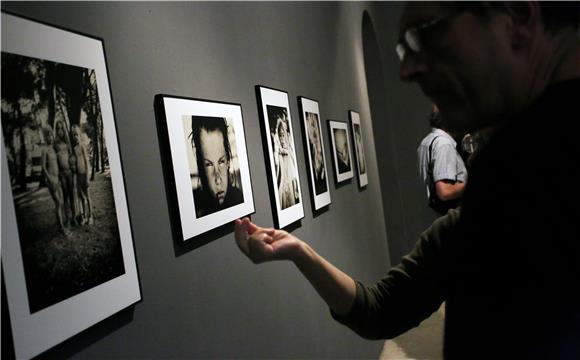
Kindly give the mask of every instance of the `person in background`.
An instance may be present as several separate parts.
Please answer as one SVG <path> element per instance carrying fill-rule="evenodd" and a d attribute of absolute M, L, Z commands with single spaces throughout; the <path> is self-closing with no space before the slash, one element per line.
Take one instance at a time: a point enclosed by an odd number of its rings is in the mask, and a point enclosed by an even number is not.
<path fill-rule="evenodd" d="M 461 206 L 436 220 L 419 238 L 413 250 L 375 284 L 363 284 L 341 271 L 316 252 L 308 243 L 285 231 L 260 227 L 247 219 L 236 220 L 235 239 L 240 250 L 255 263 L 276 260 L 291 260 L 330 307 L 332 317 L 366 339 L 393 338 L 415 326 L 428 317 L 445 301 L 444 358 L 452 359 L 580 359 L 580 244 L 578 227 L 580 195 L 576 188 L 580 173 L 576 126 L 580 115 L 580 40 L 578 36 L 579 2 L 408 2 L 404 8 L 399 27 L 400 40 L 396 47 L 400 62 L 400 77 L 404 81 L 417 83 L 425 94 L 438 106 L 447 128 L 460 134 L 492 127 L 489 139 L 473 161 Z"/>
<path fill-rule="evenodd" d="M 59 176 L 59 168 L 57 156 L 54 147 L 54 134 L 52 128 L 46 126 L 43 130 L 46 143 L 43 149 L 41 157 L 41 163 L 42 173 L 45 178 L 47 187 L 54 202 L 59 229 L 62 233 L 66 235 L 67 231 L 65 228 L 65 210 L 63 190 L 62 189 Z"/>
<path fill-rule="evenodd" d="M 72 153 L 72 148 L 70 143 L 70 139 L 66 124 L 63 120 L 57 120 L 55 123 L 55 134 L 54 147 L 56 151 L 58 161 L 60 181 L 64 198 L 65 210 L 65 227 L 78 225 L 76 218 L 77 209 L 76 208 L 76 195 L 74 189 L 74 175 L 71 168 L 70 157 Z"/>
<path fill-rule="evenodd" d="M 92 207 L 92 203 L 89 191 L 90 166 L 88 153 L 81 140 L 82 131 L 80 126 L 75 124 L 71 127 L 73 142 L 73 151 L 74 155 L 77 160 L 76 165 L 76 170 L 77 190 L 79 202 L 80 223 L 84 225 L 87 224 L 92 225 L 94 221 Z"/>
<path fill-rule="evenodd" d="M 435 210 L 439 215 L 445 215 L 449 209 L 458 207 L 467 181 L 467 170 L 463 160 L 460 154 L 457 150 L 457 143 L 454 138 L 456 134 L 445 128 L 437 107 L 433 105 L 432 113 L 429 118 L 431 129 L 430 133 L 423 139 L 417 149 L 418 159 L 418 167 L 419 173 L 425 185 L 429 206 Z"/>

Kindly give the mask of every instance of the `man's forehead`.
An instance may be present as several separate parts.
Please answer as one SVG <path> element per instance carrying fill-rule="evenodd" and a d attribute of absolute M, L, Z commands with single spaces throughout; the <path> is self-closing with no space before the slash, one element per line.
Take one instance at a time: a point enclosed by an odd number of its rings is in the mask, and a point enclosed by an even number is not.
<path fill-rule="evenodd" d="M 399 32 L 401 33 L 410 27 L 412 27 L 433 19 L 443 16 L 448 13 L 451 6 L 450 2 L 445 3 L 441 2 L 409 1 L 405 5 L 399 24 Z"/>

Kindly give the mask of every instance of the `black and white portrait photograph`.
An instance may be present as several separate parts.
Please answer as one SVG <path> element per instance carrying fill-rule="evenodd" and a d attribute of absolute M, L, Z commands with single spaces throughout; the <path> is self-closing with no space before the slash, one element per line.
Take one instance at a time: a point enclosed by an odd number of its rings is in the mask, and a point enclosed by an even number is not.
<path fill-rule="evenodd" d="M 3 194 L 2 222 L 15 237 L 2 235 L 3 250 L 2 257 L 6 280 L 8 297 L 26 303 L 26 314 L 13 314 L 14 337 L 29 336 L 29 329 L 36 327 L 35 318 L 50 319 L 52 312 L 58 312 L 59 307 L 75 306 L 88 308 L 76 322 L 89 325 L 113 310 L 103 307 L 98 311 L 80 295 L 90 290 L 95 295 L 94 301 L 116 295 L 106 292 L 110 282 L 118 282 L 118 286 L 130 285 L 130 295 L 116 302 L 128 305 L 140 299 L 124 187 L 103 53 L 94 51 L 94 63 L 76 62 L 76 52 L 83 49 L 54 52 L 49 47 L 31 46 L 21 41 L 26 33 L 40 40 L 47 36 L 56 36 L 66 44 L 68 40 L 87 45 L 87 51 L 102 49 L 100 41 L 3 14 L 2 73 L 2 89 L 1 100 L 3 151 L 6 168 L 2 169 Z M 24 350 L 15 345 L 17 355 L 41 351 L 33 346 Z M 18 272 L 23 272 L 24 284 L 14 283 Z M 50 324 L 45 324 L 47 333 L 39 335 L 50 339 Z M 14 217 L 15 222 L 7 221 L 7 217 Z M 10 202 L 10 209 L 5 209 L 6 202 Z M 79 328 L 74 323 L 69 328 Z"/>
<path fill-rule="evenodd" d="M 282 228 L 300 219 L 304 216 L 299 176 L 297 164 L 296 151 L 288 100 L 288 94 L 285 92 L 261 86 L 257 86 L 258 103 L 265 137 L 265 149 L 268 155 L 267 164 L 268 164 L 270 187 L 274 197 L 272 202 L 276 226 Z"/>
<path fill-rule="evenodd" d="M 188 157 L 194 202 L 196 210 L 196 217 L 199 218 L 236 205 L 243 203 L 244 199 L 236 147 L 236 138 L 232 120 L 220 117 L 200 116 L 184 116 L 183 123 L 184 131 L 191 146 L 191 152 L 188 150 Z"/>
<path fill-rule="evenodd" d="M 348 127 L 346 122 L 330 120 L 328 121 L 330 134 L 332 140 L 333 158 L 335 166 L 336 181 L 339 183 L 351 179 L 354 175 L 351 153 L 348 138 Z"/>
<path fill-rule="evenodd" d="M 300 194 L 295 154 L 293 143 L 289 141 L 291 139 L 287 109 L 282 107 L 267 105 L 268 118 L 271 143 L 273 144 L 272 149 L 272 157 L 275 166 L 276 182 L 280 202 L 280 206 L 282 210 L 300 203 Z"/>
<path fill-rule="evenodd" d="M 310 180 L 310 188 L 311 188 L 314 210 L 317 210 L 331 203 L 326 165 L 326 161 L 323 144 L 322 129 L 320 118 L 318 102 L 304 97 L 299 97 L 298 99 L 302 120 L 306 149 L 307 164 L 309 164 Z"/>
<path fill-rule="evenodd" d="M 254 212 L 254 205 L 242 114 L 241 105 L 232 103 L 167 95 L 157 95 L 155 101 L 159 112 L 162 136 L 166 141 L 162 143 L 162 155 L 167 158 L 165 170 L 168 179 L 170 199 L 173 205 L 170 210 L 172 220 L 178 231 L 179 241 L 185 241 Z"/>
<path fill-rule="evenodd" d="M 355 156 L 358 172 L 357 170 L 359 187 L 361 188 L 365 187 L 368 183 L 368 179 L 366 162 L 360 117 L 359 113 L 353 110 L 349 110 L 349 116 L 351 124 L 351 129 L 353 137 L 353 142 L 355 150 Z"/>

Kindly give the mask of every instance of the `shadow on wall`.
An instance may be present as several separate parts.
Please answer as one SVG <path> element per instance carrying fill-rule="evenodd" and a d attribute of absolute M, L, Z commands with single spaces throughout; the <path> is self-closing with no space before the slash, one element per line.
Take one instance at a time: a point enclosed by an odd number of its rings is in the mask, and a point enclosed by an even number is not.
<path fill-rule="evenodd" d="M 406 240 L 408 236 L 402 209 L 401 190 L 398 179 L 396 145 L 393 129 L 386 104 L 387 92 L 378 43 L 370 15 L 365 11 L 363 15 L 362 28 L 365 69 L 374 136 L 377 155 L 377 161 L 382 194 L 382 200 L 385 217 L 385 223 L 391 263 L 396 265 L 409 250 Z"/>

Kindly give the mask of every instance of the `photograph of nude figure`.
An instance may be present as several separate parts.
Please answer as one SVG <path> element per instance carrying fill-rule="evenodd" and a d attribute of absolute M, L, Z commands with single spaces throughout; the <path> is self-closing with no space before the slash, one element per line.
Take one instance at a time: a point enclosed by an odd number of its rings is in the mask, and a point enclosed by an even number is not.
<path fill-rule="evenodd" d="M 113 193 L 95 70 L 26 56 L 2 52 L 2 128 L 23 262 L 30 312 L 33 313 L 78 294 L 125 273 Z"/>

